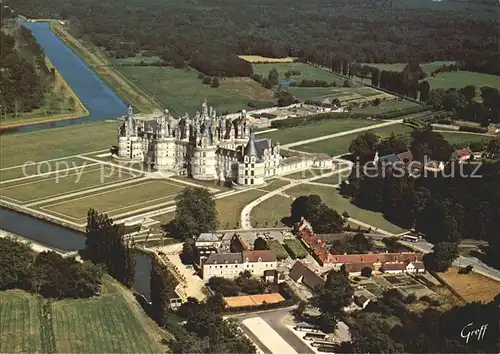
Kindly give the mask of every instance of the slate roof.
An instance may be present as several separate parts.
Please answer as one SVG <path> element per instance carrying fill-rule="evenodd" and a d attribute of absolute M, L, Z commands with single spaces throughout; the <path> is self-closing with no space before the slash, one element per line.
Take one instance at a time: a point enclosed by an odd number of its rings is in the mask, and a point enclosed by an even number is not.
<path fill-rule="evenodd" d="M 403 252 L 399 253 L 386 253 L 358 254 L 336 255 L 331 255 L 331 262 L 336 263 L 344 263 L 342 264 L 351 263 L 376 263 L 395 262 L 418 261 L 422 260 L 422 254 L 413 252 Z"/>
<path fill-rule="evenodd" d="M 342 269 L 348 273 L 352 273 L 359 272 L 364 268 L 369 268 L 373 270 L 373 263 L 369 262 L 365 262 L 361 263 L 350 263 L 342 265 Z"/>
<path fill-rule="evenodd" d="M 366 302 L 371 300 L 369 299 L 363 295 L 359 295 L 361 296 L 356 296 L 354 297 L 354 301 L 359 307 L 363 307 L 363 306 Z"/>
<path fill-rule="evenodd" d="M 401 153 L 397 155 L 398 159 L 403 162 L 408 163 L 413 161 L 413 156 L 410 150 L 405 152 Z"/>
<path fill-rule="evenodd" d="M 220 241 L 219 237 L 214 233 L 201 233 L 196 240 L 196 242 L 216 242 Z"/>
<path fill-rule="evenodd" d="M 253 131 L 250 136 L 250 138 L 245 147 L 243 152 L 245 156 L 253 156 L 258 157 L 258 151 L 255 143 Z"/>
<path fill-rule="evenodd" d="M 384 263 L 382 267 L 385 270 L 383 271 L 394 270 L 405 270 L 407 265 L 407 263 Z"/>
<path fill-rule="evenodd" d="M 248 258 L 248 262 L 259 262 L 259 258 L 261 262 L 277 262 L 276 253 L 274 250 L 260 250 L 254 251 L 256 250 L 252 251 L 243 251 L 242 253 L 242 257 L 245 262 Z"/>
<path fill-rule="evenodd" d="M 297 282 L 301 279 L 302 283 L 312 289 L 318 286 L 322 286 L 325 284 L 325 280 L 319 275 L 300 261 L 296 261 L 292 267 L 289 274 L 290 278 Z"/>
<path fill-rule="evenodd" d="M 392 164 L 399 160 L 396 154 L 390 154 L 385 156 L 379 157 L 379 163 L 387 163 Z"/>
<path fill-rule="evenodd" d="M 204 264 L 234 264 L 243 263 L 242 254 L 240 253 L 212 253 L 207 259 Z"/>

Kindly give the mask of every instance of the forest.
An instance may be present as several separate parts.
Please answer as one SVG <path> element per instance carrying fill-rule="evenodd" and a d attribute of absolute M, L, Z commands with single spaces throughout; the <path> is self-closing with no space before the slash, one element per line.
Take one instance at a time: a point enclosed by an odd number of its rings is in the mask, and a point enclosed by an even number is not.
<path fill-rule="evenodd" d="M 500 74 L 497 35 L 500 23 L 497 16 L 498 6 L 463 2 L 441 2 L 406 0 L 397 2 L 378 0 L 339 0 L 328 2 L 313 0 L 306 2 L 295 0 L 259 0 L 235 3 L 227 0 L 191 0 L 179 2 L 172 0 L 154 0 L 146 2 L 138 0 L 115 1 L 85 0 L 54 0 L 50 2 L 34 2 L 30 0 L 16 0 L 15 10 L 28 17 L 68 19 L 71 32 L 78 37 L 90 40 L 116 57 L 132 56 L 138 53 L 160 56 L 165 62 L 178 66 L 183 62 L 210 76 L 249 76 L 252 72 L 250 64 L 238 58 L 236 54 L 252 54 L 273 57 L 295 56 L 310 62 L 328 64 L 335 58 L 342 62 L 392 63 L 413 60 L 424 62 L 440 60 L 461 60 L 464 69 L 493 74 Z"/>
<path fill-rule="evenodd" d="M 44 103 L 45 92 L 49 90 L 50 84 L 55 78 L 54 74 L 46 65 L 44 52 L 32 34 L 30 30 L 23 26 L 11 26 L 7 27 L 2 20 L 1 36 L 2 38 L 2 45 L 0 53 L 0 102 L 2 115 L 13 113 L 16 115 L 22 112 L 29 112 L 43 105 Z"/>

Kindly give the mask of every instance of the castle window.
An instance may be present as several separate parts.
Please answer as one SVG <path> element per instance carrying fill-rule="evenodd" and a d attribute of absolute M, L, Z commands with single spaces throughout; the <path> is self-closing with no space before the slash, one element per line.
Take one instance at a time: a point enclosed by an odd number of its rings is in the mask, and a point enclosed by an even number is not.
<path fill-rule="evenodd" d="M 244 184 L 248 184 L 248 180 L 246 178 L 244 181 Z"/>
<path fill-rule="evenodd" d="M 206 157 L 206 152 L 202 152 L 202 157 Z"/>
<path fill-rule="evenodd" d="M 250 181 L 251 186 L 252 185 L 254 184 L 254 180 L 252 178 Z M 253 172 L 253 171 L 252 170 L 252 172 Z"/>
<path fill-rule="evenodd" d="M 254 170 L 251 170 L 251 176 L 254 176 Z"/>
<path fill-rule="evenodd" d="M 245 170 L 245 176 L 248 176 L 248 170 Z"/>
<path fill-rule="evenodd" d="M 253 162 L 251 165 L 252 170 L 255 166 L 255 164 Z"/>

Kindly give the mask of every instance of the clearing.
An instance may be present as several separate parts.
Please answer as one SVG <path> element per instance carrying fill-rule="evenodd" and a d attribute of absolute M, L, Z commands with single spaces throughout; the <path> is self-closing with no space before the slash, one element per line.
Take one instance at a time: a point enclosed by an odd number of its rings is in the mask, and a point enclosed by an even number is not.
<path fill-rule="evenodd" d="M 281 144 L 287 144 L 318 137 L 350 130 L 381 123 L 379 121 L 360 119 L 328 119 L 300 126 L 281 129 L 275 131 L 262 134 L 259 134 L 258 138 L 271 138 L 274 142 L 278 142 Z"/>
<path fill-rule="evenodd" d="M 120 71 L 164 106 L 170 110 L 176 115 L 182 115 L 186 113 L 193 115 L 199 110 L 204 99 L 220 113 L 225 111 L 236 112 L 247 108 L 250 101 L 274 104 L 276 100 L 273 95 L 273 91 L 267 89 L 249 78 L 222 78 L 219 88 L 214 88 L 202 83 L 203 80 L 197 77 L 201 74 L 193 68 L 177 69 L 170 67 L 162 67 L 120 66 Z"/>
<path fill-rule="evenodd" d="M 290 63 L 294 62 L 297 58 L 295 57 L 275 58 L 265 57 L 258 55 L 238 55 L 239 58 L 251 63 Z"/>
<path fill-rule="evenodd" d="M 378 68 L 382 71 L 382 70 L 391 71 L 396 71 L 401 72 L 408 63 L 380 64 L 382 63 L 361 63 L 361 65 L 366 65 Z M 445 65 L 455 64 L 457 62 L 451 61 L 437 61 L 433 62 L 425 63 L 420 63 L 420 67 L 421 67 L 423 71 L 429 75 L 435 70 Z"/>
<path fill-rule="evenodd" d="M 288 71 L 298 71 L 302 74 L 290 76 L 290 80 L 298 83 L 302 80 L 321 80 L 330 83 L 336 80 L 337 85 L 341 86 L 345 79 L 339 75 L 305 63 L 296 62 L 294 63 L 282 63 L 260 64 L 252 64 L 254 74 L 259 74 L 267 78 L 269 72 L 273 69 L 277 70 L 281 79 L 286 79 L 285 73 Z"/>
<path fill-rule="evenodd" d="M 500 76 L 466 71 L 458 71 L 456 72 L 446 72 L 440 73 L 436 76 L 426 78 L 430 85 L 431 89 L 435 89 L 440 88 L 444 89 L 455 88 L 459 89 L 468 85 L 472 85 L 476 86 L 478 95 L 480 87 L 487 86 L 500 89 Z"/>
<path fill-rule="evenodd" d="M 446 272 L 437 274 L 443 280 L 461 296 L 466 302 L 481 301 L 488 302 L 492 301 L 494 297 L 500 293 L 500 282 L 494 280 L 490 278 L 474 272 L 473 271 L 467 274 L 458 274 L 458 267 L 450 267 Z"/>
<path fill-rule="evenodd" d="M 353 134 L 333 138 L 319 141 L 294 147 L 294 149 L 301 151 L 313 153 L 324 153 L 333 156 L 335 156 L 348 153 L 350 143 L 358 136 L 368 132 L 372 132 L 379 136 L 382 139 L 389 137 L 393 133 L 397 136 L 401 135 L 403 138 L 408 135 L 414 129 L 402 124 L 396 124 L 384 127 Z"/>
<path fill-rule="evenodd" d="M 166 350 L 160 344 L 160 331 L 144 313 L 134 299 L 131 293 L 105 275 L 100 296 L 92 299 L 76 299 L 56 301 L 45 300 L 32 294 L 17 290 L 0 292 L 0 321 L 2 325 L 0 333 L 0 352 L 6 353 L 39 352 L 82 353 L 109 353 L 113 352 L 130 353 L 157 353 Z M 41 317 L 41 306 L 46 301 L 49 305 L 50 317 Z"/>
<path fill-rule="evenodd" d="M 398 110 L 401 110 L 409 108 L 418 106 L 418 104 L 408 100 L 400 100 L 397 99 L 393 100 L 389 100 L 381 102 L 378 106 L 375 106 L 370 104 L 365 107 L 356 107 L 352 108 L 351 112 L 356 113 L 361 113 L 377 115 L 378 114 L 382 114 Z"/>
<path fill-rule="evenodd" d="M 495 138 L 494 137 L 471 133 L 455 132 L 438 132 L 444 136 L 444 137 L 450 144 L 459 146 L 460 147 L 464 147 L 464 146 L 475 142 L 488 141 Z"/>
<path fill-rule="evenodd" d="M 288 194 L 295 197 L 314 194 L 321 196 L 322 200 L 330 207 L 335 210 L 340 214 L 347 211 L 351 217 L 386 231 L 393 233 L 400 233 L 404 231 L 402 228 L 391 223 L 383 217 L 382 213 L 359 208 L 355 205 L 351 203 L 349 199 L 345 198 L 339 194 L 337 189 L 331 187 L 308 184 L 305 183 L 289 189 L 285 192 Z"/>

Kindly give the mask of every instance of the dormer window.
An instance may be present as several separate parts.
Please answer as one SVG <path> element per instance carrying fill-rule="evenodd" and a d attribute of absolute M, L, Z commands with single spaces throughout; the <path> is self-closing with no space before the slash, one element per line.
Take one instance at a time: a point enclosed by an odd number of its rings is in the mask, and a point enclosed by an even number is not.
<path fill-rule="evenodd" d="M 258 259 L 258 262 L 262 262 L 262 258 L 260 256 Z"/>

